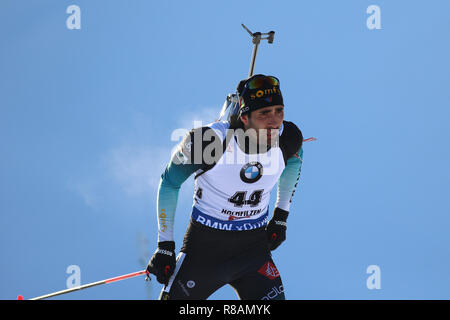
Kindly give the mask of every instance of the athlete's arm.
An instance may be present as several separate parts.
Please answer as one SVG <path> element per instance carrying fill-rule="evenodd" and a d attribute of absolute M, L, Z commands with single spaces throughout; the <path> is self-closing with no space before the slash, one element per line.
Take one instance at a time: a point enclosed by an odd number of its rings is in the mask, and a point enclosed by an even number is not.
<path fill-rule="evenodd" d="M 284 127 L 282 135 L 280 137 L 280 146 L 282 150 L 285 161 L 285 167 L 278 181 L 277 190 L 277 199 L 272 217 L 267 226 L 267 233 L 269 246 L 270 250 L 274 250 L 286 239 L 287 219 L 292 199 L 296 189 L 300 175 L 303 158 L 303 149 L 302 147 L 303 137 L 301 132 L 293 122 L 284 121 Z"/>
<path fill-rule="evenodd" d="M 174 271 L 176 263 L 175 252 L 175 243 L 173 235 L 173 231 L 175 212 L 177 204 L 179 189 L 184 181 L 201 166 L 190 161 L 191 156 L 190 149 L 191 144 L 190 138 L 195 129 L 193 129 L 178 146 L 170 161 L 162 175 L 160 180 L 157 197 L 158 235 L 158 242 L 157 249 L 150 260 L 147 266 L 147 271 L 156 276 L 158 282 L 166 285 Z"/>
<path fill-rule="evenodd" d="M 279 208 L 285 211 L 289 211 L 293 196 L 295 192 L 300 176 L 303 159 L 303 148 L 301 147 L 299 151 L 294 155 L 287 160 L 286 166 L 281 175 L 278 181 L 277 190 L 277 200 L 275 206 L 277 208 Z"/>
<path fill-rule="evenodd" d="M 303 159 L 303 136 L 301 131 L 293 122 L 283 121 L 284 127 L 281 137 L 280 135 L 280 147 L 283 152 L 283 156 L 285 160 L 285 167 L 278 181 L 277 192 L 277 201 L 275 207 L 288 212 L 300 175 Z"/>
<path fill-rule="evenodd" d="M 175 215 L 179 191 L 182 184 L 195 172 L 205 170 L 211 163 L 211 159 L 207 159 L 203 153 L 206 147 L 212 143 L 219 143 L 220 149 L 222 149 L 222 143 L 220 139 L 210 127 L 199 127 L 191 130 L 184 139 L 178 146 L 169 163 L 162 174 L 158 188 L 157 199 L 158 233 L 158 242 L 174 240 L 173 232 Z"/>
<path fill-rule="evenodd" d="M 191 158 L 191 148 L 193 145 L 193 139 L 190 138 L 194 131 L 192 130 L 183 140 L 178 146 L 170 161 L 161 175 L 157 195 L 158 238 L 158 242 L 167 241 L 174 241 L 173 231 L 174 225 L 174 221 L 180 187 L 194 172 L 200 168 L 200 165 L 194 163 Z"/>
<path fill-rule="evenodd" d="M 158 242 L 167 241 L 173 241 L 174 239 L 173 232 L 174 220 L 177 204 L 179 191 L 182 184 L 197 170 L 196 165 L 192 164 L 177 164 L 174 158 L 177 155 L 174 155 L 161 176 L 157 196 L 158 229 Z"/>

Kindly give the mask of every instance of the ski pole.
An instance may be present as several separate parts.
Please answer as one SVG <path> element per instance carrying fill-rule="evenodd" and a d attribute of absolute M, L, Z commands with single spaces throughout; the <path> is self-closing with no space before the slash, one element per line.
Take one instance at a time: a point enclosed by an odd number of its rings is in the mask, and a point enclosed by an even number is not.
<path fill-rule="evenodd" d="M 252 55 L 248 77 L 249 77 L 253 76 L 255 63 L 259 44 L 261 40 L 268 40 L 268 44 L 272 44 L 274 40 L 274 36 L 275 32 L 273 31 L 266 33 L 257 32 L 253 33 L 243 24 L 241 24 L 244 29 L 252 36 L 252 42 L 254 45 L 253 52 L 252 50 Z M 267 37 L 262 39 L 262 35 L 267 35 Z"/>
<path fill-rule="evenodd" d="M 40 296 L 33 298 L 29 299 L 32 300 L 40 300 L 60 295 L 72 292 L 86 289 L 92 287 L 100 285 L 112 283 L 118 281 L 123 280 L 142 275 L 146 274 L 147 275 L 146 280 L 150 279 L 149 274 L 147 270 L 144 270 L 140 271 L 123 275 L 107 279 L 79 286 L 63 290 Z M 18 299 L 18 300 L 22 300 L 24 296 L 20 295 L 19 294 Z"/>
<path fill-rule="evenodd" d="M 256 59 L 257 54 L 259 45 L 261 40 L 268 40 L 268 44 L 272 44 L 274 40 L 274 36 L 275 32 L 273 31 L 266 33 L 257 32 L 253 33 L 243 24 L 241 24 L 244 29 L 249 33 L 252 38 L 252 42 L 254 45 L 253 49 L 248 77 L 249 78 L 253 76 Z M 237 117 L 236 112 L 238 108 L 239 104 L 239 96 L 234 93 L 228 95 L 224 103 L 218 118 L 216 121 L 220 121 L 225 115 L 228 109 L 228 120 L 233 122 Z M 263 35 L 268 37 L 263 38 Z"/>

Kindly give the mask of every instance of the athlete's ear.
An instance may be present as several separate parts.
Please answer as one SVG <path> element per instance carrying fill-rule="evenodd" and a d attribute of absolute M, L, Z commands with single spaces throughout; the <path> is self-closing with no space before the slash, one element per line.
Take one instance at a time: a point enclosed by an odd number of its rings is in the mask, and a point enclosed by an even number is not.
<path fill-rule="evenodd" d="M 241 115 L 240 118 L 245 127 L 249 126 L 248 125 L 248 116 L 246 113 L 245 115 Z"/>

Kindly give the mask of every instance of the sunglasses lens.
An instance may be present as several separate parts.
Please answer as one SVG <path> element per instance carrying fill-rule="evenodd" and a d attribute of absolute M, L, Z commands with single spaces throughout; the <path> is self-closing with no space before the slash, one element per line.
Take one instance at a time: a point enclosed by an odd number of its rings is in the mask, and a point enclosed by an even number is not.
<path fill-rule="evenodd" d="M 255 89 L 259 88 L 263 86 L 265 82 L 265 78 L 261 78 L 263 77 L 259 78 L 255 78 L 248 82 L 247 87 L 250 89 Z"/>
<path fill-rule="evenodd" d="M 273 86 L 279 86 L 279 82 L 277 78 L 270 76 L 271 77 L 266 77 L 266 82 L 267 80 L 269 84 Z"/>
<path fill-rule="evenodd" d="M 248 82 L 246 86 L 250 89 L 256 89 L 260 88 L 266 84 L 268 84 L 271 86 L 279 86 L 279 80 L 274 77 L 269 76 L 265 77 L 259 77 L 255 78 Z"/>

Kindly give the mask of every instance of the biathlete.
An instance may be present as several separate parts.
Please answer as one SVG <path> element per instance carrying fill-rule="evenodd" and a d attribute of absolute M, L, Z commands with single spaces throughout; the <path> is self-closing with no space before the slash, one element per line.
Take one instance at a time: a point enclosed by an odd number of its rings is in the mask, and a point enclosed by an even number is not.
<path fill-rule="evenodd" d="M 227 284 L 232 286 L 241 300 L 285 299 L 283 284 L 271 254 L 286 238 L 287 220 L 292 199 L 299 180 L 303 158 L 302 132 L 294 123 L 284 120 L 284 105 L 279 81 L 276 77 L 259 74 L 239 82 L 237 89 L 239 96 L 239 110 L 235 121 L 217 121 L 206 126 L 192 129 L 178 146 L 161 177 L 157 197 L 158 233 L 157 249 L 148 264 L 147 270 L 156 276 L 158 282 L 164 285 L 159 299 L 206 299 L 217 290 Z M 173 228 L 179 188 L 193 174 L 195 174 L 195 186 L 191 219 L 181 248 L 176 258 Z M 277 198 L 272 216 L 269 221 L 269 209 L 270 193 L 277 183 Z"/>

